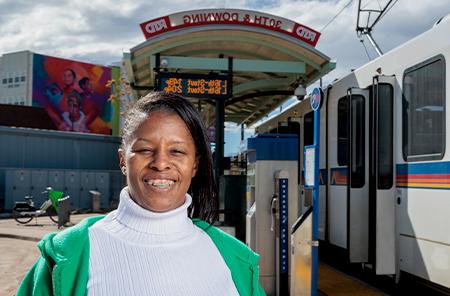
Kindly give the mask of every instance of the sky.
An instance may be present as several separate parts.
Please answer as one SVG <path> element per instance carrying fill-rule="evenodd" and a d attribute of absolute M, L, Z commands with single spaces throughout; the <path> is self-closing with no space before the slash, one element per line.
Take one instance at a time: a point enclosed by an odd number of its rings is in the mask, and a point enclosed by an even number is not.
<path fill-rule="evenodd" d="M 43 54 L 107 65 L 121 60 L 122 54 L 145 40 L 139 26 L 142 22 L 165 15 L 181 11 L 206 8 L 231 8 L 256 10 L 287 18 L 308 26 L 322 33 L 316 48 L 337 62 L 336 69 L 323 78 L 325 85 L 335 79 L 343 76 L 377 56 L 367 39 L 361 42 L 355 31 L 358 0 L 234 0 L 177 0 L 173 1 L 131 0 L 114 1 L 110 0 L 71 1 L 66 0 L 0 0 L 0 54 L 24 50 L 29 50 Z M 384 53 L 431 28 L 438 19 L 450 13 L 450 0 L 394 0 L 395 4 L 374 28 L 372 35 Z M 227 132 L 235 135 L 235 138 L 228 136 L 225 150 L 227 155 L 239 146 L 240 128 L 227 125 Z M 362 7 L 367 9 L 383 7 L 389 0 L 362 0 Z M 325 27 L 333 19 L 332 23 Z"/>

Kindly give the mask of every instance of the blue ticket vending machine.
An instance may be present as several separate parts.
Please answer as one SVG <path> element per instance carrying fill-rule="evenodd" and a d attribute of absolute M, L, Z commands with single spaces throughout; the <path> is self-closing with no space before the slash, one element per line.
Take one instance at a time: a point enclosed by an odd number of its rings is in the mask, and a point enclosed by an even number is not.
<path fill-rule="evenodd" d="M 247 151 L 248 167 L 247 195 L 248 209 L 246 243 L 260 255 L 260 281 L 267 295 L 289 295 L 288 285 L 290 268 L 289 269 L 290 253 L 289 232 L 291 227 L 298 215 L 298 136 L 289 134 L 261 134 L 248 139 Z"/>

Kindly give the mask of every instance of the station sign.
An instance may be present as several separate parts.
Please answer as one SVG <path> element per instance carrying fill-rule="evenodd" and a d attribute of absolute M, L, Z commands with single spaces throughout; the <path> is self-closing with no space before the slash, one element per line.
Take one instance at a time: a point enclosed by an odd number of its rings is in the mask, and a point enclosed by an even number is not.
<path fill-rule="evenodd" d="M 163 33 L 185 28 L 198 26 L 219 25 L 252 27 L 261 28 L 284 34 L 307 43 L 313 46 L 316 45 L 320 36 L 320 33 L 306 26 L 287 19 L 265 13 L 247 10 L 227 9 L 210 9 L 206 10 L 196 10 L 177 13 L 155 19 L 139 24 L 147 40 Z"/>
<path fill-rule="evenodd" d="M 323 100 L 323 93 L 321 89 L 322 88 L 315 87 L 317 88 L 314 88 L 310 96 L 310 104 L 313 111 L 317 111 L 321 107 Z"/>
<path fill-rule="evenodd" d="M 178 73 L 160 72 L 158 75 L 158 89 L 167 93 L 178 94 L 186 97 L 207 98 L 221 98 L 225 99 L 231 97 L 231 87 L 230 78 L 228 75 L 214 74 L 200 74 Z"/>

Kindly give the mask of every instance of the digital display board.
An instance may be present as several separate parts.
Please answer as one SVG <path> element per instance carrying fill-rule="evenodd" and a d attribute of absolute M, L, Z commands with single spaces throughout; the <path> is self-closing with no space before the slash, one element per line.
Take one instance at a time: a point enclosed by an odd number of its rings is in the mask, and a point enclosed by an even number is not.
<path fill-rule="evenodd" d="M 199 74 L 177 73 L 172 73 L 160 72 L 158 75 L 159 84 L 158 85 L 158 89 L 167 93 L 179 94 L 186 97 L 209 98 L 227 98 L 231 97 L 231 86 L 228 75 L 212 74 Z"/>

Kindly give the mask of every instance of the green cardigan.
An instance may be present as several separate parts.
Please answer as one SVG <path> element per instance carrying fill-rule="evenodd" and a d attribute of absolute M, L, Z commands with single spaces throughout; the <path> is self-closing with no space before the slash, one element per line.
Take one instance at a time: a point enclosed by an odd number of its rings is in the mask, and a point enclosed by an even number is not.
<path fill-rule="evenodd" d="M 86 218 L 75 226 L 58 233 L 49 233 L 37 244 L 42 254 L 25 276 L 17 292 L 17 296 L 30 295 L 83 296 L 87 294 L 86 288 L 89 275 L 89 245 L 88 228 L 103 217 Z M 231 272 L 234 283 L 241 296 L 259 296 L 266 295 L 258 281 L 259 269 L 257 264 L 259 256 L 238 240 L 222 231 L 199 219 L 193 219 L 194 224 L 205 231 L 213 241 L 218 249 Z"/>

